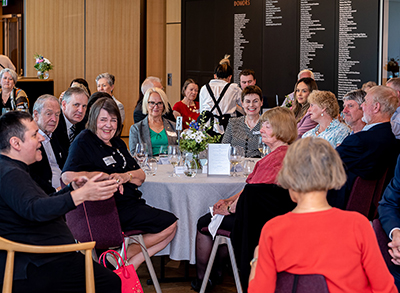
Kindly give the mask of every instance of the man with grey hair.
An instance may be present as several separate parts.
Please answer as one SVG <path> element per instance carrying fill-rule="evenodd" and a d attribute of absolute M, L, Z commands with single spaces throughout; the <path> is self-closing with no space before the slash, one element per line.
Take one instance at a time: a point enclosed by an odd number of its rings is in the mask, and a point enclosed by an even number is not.
<path fill-rule="evenodd" d="M 144 119 L 147 115 L 143 114 L 142 108 L 143 104 L 143 98 L 147 90 L 154 87 L 157 88 L 161 89 L 165 91 L 160 78 L 152 76 L 148 76 L 143 82 L 141 86 L 141 94 L 139 98 L 138 102 L 135 108 L 133 116 L 134 120 L 134 123 L 137 123 Z M 167 111 L 163 116 L 163 117 L 172 121 L 175 122 L 176 120 L 173 114 L 173 111 L 168 101 L 168 107 Z"/>
<path fill-rule="evenodd" d="M 314 74 L 311 70 L 305 69 L 303 70 L 301 70 L 298 74 L 298 80 L 299 80 L 303 78 L 310 78 L 314 79 Z M 294 92 L 293 92 L 289 94 L 288 94 L 285 99 L 281 106 L 290 108 L 293 104 L 294 100 Z"/>
<path fill-rule="evenodd" d="M 81 131 L 85 129 L 85 124 L 81 121 L 84 119 L 87 107 L 88 101 L 88 96 L 87 92 L 82 89 L 78 87 L 69 87 L 65 92 L 62 99 L 61 104 L 61 110 L 62 110 L 57 128 L 54 131 L 53 135 L 53 139 L 57 140 L 62 149 L 63 157 L 67 157 L 70 144 L 72 143 L 74 139 Z"/>
<path fill-rule="evenodd" d="M 38 132 L 45 138 L 40 149 L 42 153 L 42 160 L 34 163 L 30 165 L 30 172 L 31 176 L 46 193 L 50 194 L 61 189 L 60 176 L 61 178 L 61 171 L 67 158 L 63 156 L 63 154 L 57 140 L 51 139 L 54 131 L 58 125 L 61 111 L 58 99 L 51 95 L 46 94 L 39 97 L 36 101 L 33 107 L 33 117 L 39 128 Z"/>
<path fill-rule="evenodd" d="M 367 93 L 361 89 L 357 89 L 349 92 L 342 98 L 343 102 L 344 110 L 343 108 L 344 119 L 346 123 L 352 130 L 351 134 L 357 133 L 363 129 L 366 124 L 362 119 L 363 115 L 363 111 L 361 106 L 364 102 L 364 98 Z"/>
<path fill-rule="evenodd" d="M 396 139 L 400 139 L 400 78 L 396 77 L 398 78 L 392 78 L 387 81 L 386 85 L 396 91 L 399 102 L 398 106 L 395 112 L 392 116 L 391 118 L 391 122 L 392 130 L 396 138 Z"/>
<path fill-rule="evenodd" d="M 355 180 L 358 177 L 368 180 L 373 180 L 380 179 L 388 169 L 389 174 L 393 174 L 396 159 L 399 153 L 397 141 L 391 130 L 390 119 L 396 108 L 398 103 L 398 99 L 395 92 L 391 88 L 384 86 L 375 86 L 368 92 L 362 105 L 363 113 L 363 120 L 366 124 L 363 130 L 347 137 L 337 149 L 346 168 L 346 173 L 348 178 L 346 184 L 338 191 L 330 191 L 328 194 L 328 200 L 332 206 L 344 209 L 346 205 Z"/>

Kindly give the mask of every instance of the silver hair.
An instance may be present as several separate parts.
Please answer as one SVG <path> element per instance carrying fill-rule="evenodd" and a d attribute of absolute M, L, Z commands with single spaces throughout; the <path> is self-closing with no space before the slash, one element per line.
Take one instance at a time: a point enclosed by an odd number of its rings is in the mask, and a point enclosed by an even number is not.
<path fill-rule="evenodd" d="M 15 71 L 9 68 L 5 68 L 0 71 L 0 79 L 2 79 L 4 74 L 5 72 L 6 74 L 6 72 L 10 74 L 15 84 L 17 81 L 18 76 L 17 73 Z"/>
<path fill-rule="evenodd" d="M 87 91 L 79 87 L 69 87 L 64 93 L 62 100 L 66 102 L 68 104 L 73 94 L 83 94 L 87 96 L 88 99 L 89 97 Z"/>
<path fill-rule="evenodd" d="M 96 83 L 96 85 L 99 80 L 99 79 L 104 78 L 106 79 L 108 84 L 111 86 L 113 86 L 115 82 L 115 76 L 107 72 L 105 73 L 100 74 L 96 77 L 95 81 Z"/>
<path fill-rule="evenodd" d="M 144 96 L 146 92 L 149 89 L 154 87 L 154 82 L 158 82 L 161 83 L 161 79 L 157 77 L 151 76 L 149 77 L 147 77 L 143 82 L 141 86 L 141 91 Z"/>
<path fill-rule="evenodd" d="M 299 80 L 301 75 L 304 73 L 306 73 L 306 72 L 310 74 L 311 77 L 314 81 L 315 77 L 314 79 L 314 74 L 311 70 L 305 69 L 303 70 L 302 70 L 299 72 L 297 78 L 298 76 L 298 80 Z"/>
<path fill-rule="evenodd" d="M 341 100 L 345 101 L 349 101 L 354 100 L 352 101 L 356 101 L 360 108 L 363 102 L 364 104 L 366 93 L 364 90 L 360 89 L 355 89 L 357 90 L 353 90 L 345 94 Z"/>
<path fill-rule="evenodd" d="M 49 94 L 45 94 L 38 97 L 38 98 L 35 102 L 33 106 L 33 111 L 37 111 L 40 114 L 46 102 L 52 100 L 58 103 L 59 103 L 59 100 L 54 96 Z"/>

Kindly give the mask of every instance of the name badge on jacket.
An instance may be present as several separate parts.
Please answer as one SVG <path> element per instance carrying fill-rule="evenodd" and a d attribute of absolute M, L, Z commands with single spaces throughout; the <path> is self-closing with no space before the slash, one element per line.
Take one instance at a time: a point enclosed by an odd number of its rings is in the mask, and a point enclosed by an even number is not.
<path fill-rule="evenodd" d="M 176 132 L 170 131 L 166 131 L 167 135 L 171 137 L 177 137 L 177 136 Z"/>
<path fill-rule="evenodd" d="M 108 166 L 117 162 L 115 160 L 113 157 L 114 156 L 107 156 L 109 157 L 104 157 L 103 160 L 105 162 L 106 166 Z"/>

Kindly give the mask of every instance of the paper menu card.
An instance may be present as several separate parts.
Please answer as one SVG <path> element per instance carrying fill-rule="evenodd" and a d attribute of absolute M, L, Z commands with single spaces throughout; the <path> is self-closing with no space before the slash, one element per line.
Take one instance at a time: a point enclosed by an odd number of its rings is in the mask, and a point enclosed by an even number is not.
<path fill-rule="evenodd" d="M 230 144 L 209 144 L 208 147 L 208 175 L 230 175 L 230 167 L 229 152 Z"/>

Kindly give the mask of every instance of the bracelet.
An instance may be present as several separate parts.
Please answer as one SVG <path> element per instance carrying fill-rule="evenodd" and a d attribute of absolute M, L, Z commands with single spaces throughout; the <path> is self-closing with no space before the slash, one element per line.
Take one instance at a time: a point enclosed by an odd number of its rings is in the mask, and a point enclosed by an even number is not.
<path fill-rule="evenodd" d="M 252 266 L 258 259 L 258 257 L 253 258 L 250 262 L 250 266 Z"/>
<path fill-rule="evenodd" d="M 130 176 L 128 183 L 129 181 L 130 183 L 133 178 L 132 174 L 129 172 L 128 171 L 128 175 Z"/>
<path fill-rule="evenodd" d="M 227 210 L 229 213 L 229 214 L 233 214 L 231 211 L 231 205 L 228 205 Z"/>

